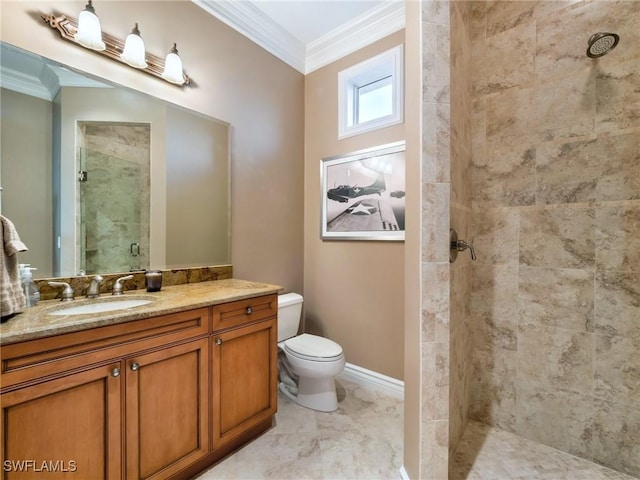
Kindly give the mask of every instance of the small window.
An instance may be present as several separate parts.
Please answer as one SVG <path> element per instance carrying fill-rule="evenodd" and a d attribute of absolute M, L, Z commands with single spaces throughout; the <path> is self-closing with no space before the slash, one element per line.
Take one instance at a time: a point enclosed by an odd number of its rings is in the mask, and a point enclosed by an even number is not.
<path fill-rule="evenodd" d="M 359 87 L 357 91 L 357 101 L 355 106 L 357 110 L 357 123 L 360 124 L 373 120 L 392 115 L 393 113 L 393 86 L 391 82 L 393 76 L 389 76 Z"/>
<path fill-rule="evenodd" d="M 398 46 L 377 56 L 344 70 L 339 73 L 339 139 L 403 122 L 402 61 L 402 46 Z"/>

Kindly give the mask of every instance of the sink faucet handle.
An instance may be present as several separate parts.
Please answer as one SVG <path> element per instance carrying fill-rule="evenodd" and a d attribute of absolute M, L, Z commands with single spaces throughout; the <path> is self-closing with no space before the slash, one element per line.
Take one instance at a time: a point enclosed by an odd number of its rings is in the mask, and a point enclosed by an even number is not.
<path fill-rule="evenodd" d="M 70 301 L 74 300 L 74 292 L 70 285 L 65 282 L 51 281 L 47 284 L 53 287 L 63 287 L 63 290 L 61 292 L 61 301 Z"/>
<path fill-rule="evenodd" d="M 114 283 L 112 295 L 122 295 L 123 293 L 123 287 L 122 282 L 126 281 L 127 280 L 133 279 L 133 275 L 128 275 L 118 278 Z"/>
<path fill-rule="evenodd" d="M 87 291 L 87 298 L 95 298 L 99 297 L 100 292 L 99 291 L 99 285 L 104 281 L 103 277 L 99 275 L 95 275 L 91 280 L 91 282 Z"/>

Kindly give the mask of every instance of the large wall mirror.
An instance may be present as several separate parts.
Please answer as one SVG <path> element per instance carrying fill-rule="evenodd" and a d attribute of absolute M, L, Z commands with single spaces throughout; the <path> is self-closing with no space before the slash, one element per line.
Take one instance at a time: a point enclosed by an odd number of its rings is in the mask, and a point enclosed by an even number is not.
<path fill-rule="evenodd" d="M 221 265 L 230 263 L 230 162 L 229 127 L 226 123 L 100 79 L 93 78 L 26 51 L 0 43 L 2 128 L 0 150 L 1 213 L 12 221 L 30 251 L 19 254 L 19 261 L 38 268 L 34 273 L 37 278 L 99 273 L 112 273 L 143 269 Z"/>

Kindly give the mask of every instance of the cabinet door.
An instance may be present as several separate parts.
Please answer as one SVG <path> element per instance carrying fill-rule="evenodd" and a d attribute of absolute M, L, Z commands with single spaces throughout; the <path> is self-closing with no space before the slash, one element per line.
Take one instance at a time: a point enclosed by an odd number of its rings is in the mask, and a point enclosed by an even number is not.
<path fill-rule="evenodd" d="M 214 405 L 213 434 L 214 450 L 258 423 L 275 414 L 277 407 L 277 335 L 275 318 L 213 336 L 213 401 Z"/>
<path fill-rule="evenodd" d="M 153 478 L 158 479 L 168 477 L 207 454 L 209 450 L 209 396 L 208 392 L 209 360 L 208 338 L 205 338 L 128 359 L 125 366 L 126 389 L 126 468 L 128 480 Z"/>
<path fill-rule="evenodd" d="M 0 454 L 2 462 L 2 478 L 7 480 L 40 478 L 55 479 L 102 479 L 113 480 L 121 478 L 122 456 L 121 429 L 121 383 L 120 373 L 121 363 L 106 365 L 5 393 L 0 398 L 2 413 L 0 417 L 0 428 L 3 443 Z"/>

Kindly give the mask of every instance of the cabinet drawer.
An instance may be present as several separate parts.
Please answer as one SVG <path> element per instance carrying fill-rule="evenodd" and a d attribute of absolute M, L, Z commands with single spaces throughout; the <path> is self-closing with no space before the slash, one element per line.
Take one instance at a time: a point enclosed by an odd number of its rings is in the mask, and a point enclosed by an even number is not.
<path fill-rule="evenodd" d="M 2 348 L 2 360 L 1 383 L 3 392 L 8 387 L 51 375 L 58 375 L 64 372 L 89 365 L 132 354 L 136 352 L 195 337 L 208 334 L 209 320 L 209 308 L 203 308 L 183 312 L 86 330 L 7 345 Z"/>
<path fill-rule="evenodd" d="M 277 316 L 277 294 L 272 294 L 219 305 L 213 307 L 213 330 L 216 331 L 234 327 Z"/>

